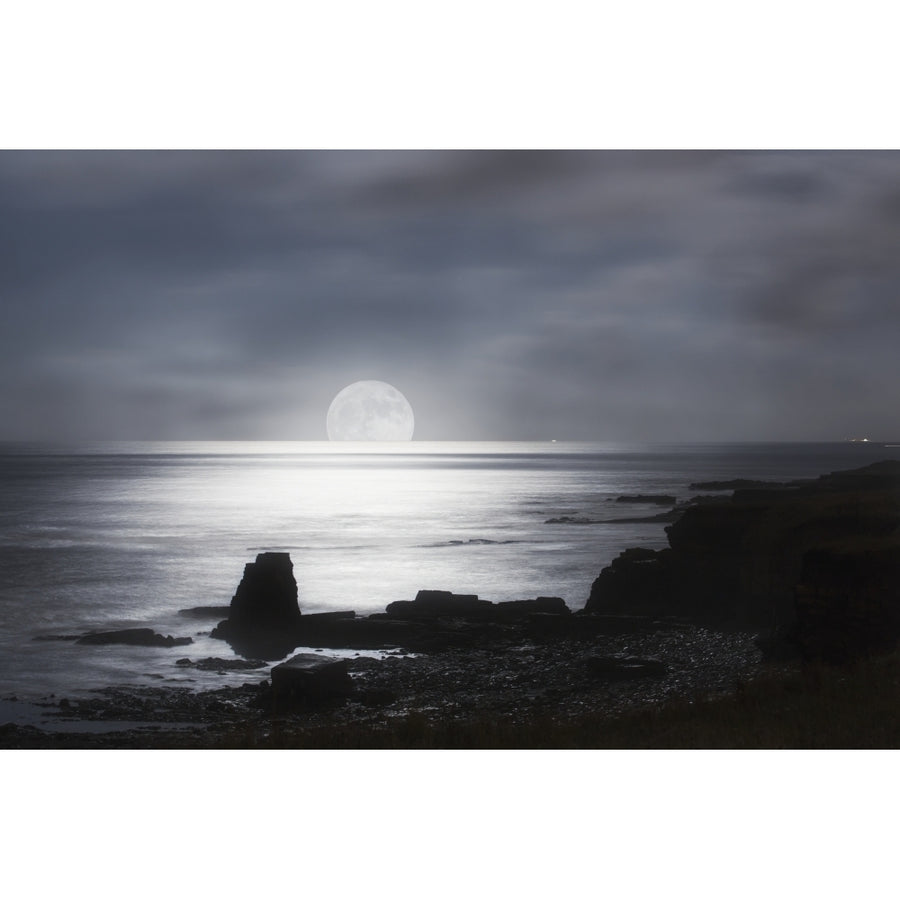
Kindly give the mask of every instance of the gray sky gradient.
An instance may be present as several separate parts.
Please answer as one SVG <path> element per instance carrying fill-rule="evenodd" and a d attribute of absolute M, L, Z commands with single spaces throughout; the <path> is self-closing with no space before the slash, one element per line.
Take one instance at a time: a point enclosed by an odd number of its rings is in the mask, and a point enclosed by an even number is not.
<path fill-rule="evenodd" d="M 900 239 L 900 152 L 550 152 L 424 151 L 184 152 L 0 152 L 0 439 L 325 439 L 325 416 L 333 396 L 354 380 L 382 380 L 400 388 L 416 412 L 416 439 L 731 440 L 839 440 L 850 436 L 899 439 Z"/>

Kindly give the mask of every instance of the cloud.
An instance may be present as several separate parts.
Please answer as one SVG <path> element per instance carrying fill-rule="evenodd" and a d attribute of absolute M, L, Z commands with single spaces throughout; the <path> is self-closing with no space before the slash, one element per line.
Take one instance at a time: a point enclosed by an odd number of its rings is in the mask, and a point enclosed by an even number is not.
<path fill-rule="evenodd" d="M 3 436 L 321 437 L 327 402 L 345 383 L 369 377 L 396 383 L 416 407 L 417 439 L 567 437 L 610 439 L 822 438 L 892 429 L 894 351 L 900 320 L 896 298 L 900 275 L 900 154 L 855 152 L 416 152 L 21 152 L 0 152 L 0 264 L 4 325 L 0 335 L 0 406 Z"/>

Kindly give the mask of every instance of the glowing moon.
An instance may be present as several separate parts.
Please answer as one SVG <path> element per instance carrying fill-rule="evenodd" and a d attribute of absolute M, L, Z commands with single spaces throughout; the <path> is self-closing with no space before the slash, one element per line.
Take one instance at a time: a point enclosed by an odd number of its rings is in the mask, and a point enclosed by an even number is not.
<path fill-rule="evenodd" d="M 329 441 L 408 441 L 412 438 L 414 427 L 414 416 L 412 408 L 402 393 L 388 383 L 370 380 L 356 382 L 346 387 L 338 393 L 332 402 L 327 413 L 326 425 Z"/>

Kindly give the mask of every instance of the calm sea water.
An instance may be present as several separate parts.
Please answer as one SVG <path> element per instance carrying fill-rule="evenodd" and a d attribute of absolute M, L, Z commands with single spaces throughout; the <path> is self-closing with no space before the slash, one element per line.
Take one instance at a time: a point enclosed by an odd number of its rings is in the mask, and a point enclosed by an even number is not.
<path fill-rule="evenodd" d="M 611 502 L 620 494 L 670 493 L 687 500 L 691 481 L 738 477 L 790 480 L 900 456 L 900 447 L 871 444 L 639 445 L 495 443 L 372 445 L 312 443 L 122 443 L 69 446 L 0 444 L 0 696 L 32 697 L 54 692 L 72 693 L 112 684 L 180 684 L 200 688 L 230 680 L 175 666 L 179 657 L 233 656 L 228 645 L 207 637 L 213 623 L 181 616 L 184 607 L 228 604 L 247 562 L 263 549 L 290 551 L 304 612 L 349 609 L 362 613 L 381 611 L 392 600 L 413 598 L 420 588 L 447 589 L 496 602 L 556 594 L 574 609 L 582 608 L 596 574 L 628 545 L 665 546 L 664 525 L 615 523 L 612 519 L 658 513 L 659 507 Z M 34 637 L 139 626 L 196 640 L 192 646 L 167 649 L 77 646 L 71 643 L 35 641 Z M 546 519 L 568 515 L 603 520 L 594 525 L 546 524 Z M 247 681 L 247 673 L 235 673 L 230 682 Z"/>

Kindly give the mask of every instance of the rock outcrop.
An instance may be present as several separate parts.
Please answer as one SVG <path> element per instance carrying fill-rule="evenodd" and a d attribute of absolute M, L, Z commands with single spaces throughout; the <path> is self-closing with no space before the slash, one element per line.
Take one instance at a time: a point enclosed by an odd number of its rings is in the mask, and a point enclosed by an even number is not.
<path fill-rule="evenodd" d="M 400 619 L 435 619 L 441 617 L 475 617 L 490 616 L 492 604 L 488 601 L 480 600 L 477 595 L 459 594 L 441 590 L 419 590 L 414 601 L 396 601 L 388 604 L 385 611 L 388 617 Z"/>
<path fill-rule="evenodd" d="M 251 670 L 265 667 L 267 663 L 262 660 L 226 659 L 207 657 L 207 658 L 193 660 L 189 658 L 183 658 L 176 661 L 176 666 L 193 668 L 203 671 L 212 671 L 223 673 L 228 671 Z"/>
<path fill-rule="evenodd" d="M 845 657 L 879 646 L 894 645 L 900 636 L 900 582 L 897 557 L 900 538 L 900 462 L 882 462 L 853 471 L 831 473 L 813 481 L 781 485 L 750 483 L 722 502 L 691 506 L 666 530 L 670 547 L 657 551 L 641 548 L 628 549 L 599 574 L 583 612 L 680 616 L 706 624 L 732 624 L 779 629 L 791 635 L 803 652 L 812 657 Z M 711 483 L 697 486 L 711 490 Z"/>
<path fill-rule="evenodd" d="M 281 659 L 298 647 L 364 649 L 404 648 L 417 653 L 458 648 L 484 646 L 528 636 L 543 638 L 571 635 L 562 625 L 574 620 L 562 597 L 544 597 L 493 604 L 473 595 L 437 590 L 420 590 L 413 601 L 396 601 L 388 605 L 384 613 L 358 617 L 352 610 L 301 614 L 297 600 L 298 592 L 289 553 L 264 553 L 246 567 L 243 578 L 229 608 L 229 617 L 212 630 L 211 636 L 227 641 L 240 656 L 270 660 Z M 598 633 L 592 622 L 577 632 Z"/>
<path fill-rule="evenodd" d="M 76 640 L 76 644 L 93 645 L 124 644 L 133 646 L 166 647 L 184 646 L 192 643 L 192 638 L 188 637 L 177 638 L 170 635 L 164 636 L 155 632 L 149 628 L 133 628 L 113 631 L 90 633 L 80 637 Z"/>
<path fill-rule="evenodd" d="M 240 654 L 270 658 L 280 658 L 297 646 L 295 635 L 300 625 L 301 613 L 298 603 L 298 591 L 289 552 L 265 552 L 257 555 L 255 562 L 246 564 L 242 579 L 230 604 L 228 617 L 213 630 L 212 636 L 227 640 Z"/>
<path fill-rule="evenodd" d="M 567 616 L 571 615 L 571 611 L 562 598 L 542 596 L 534 599 L 501 602 L 493 605 L 493 619 L 498 620 L 507 620 L 514 619 L 523 615 L 544 614 Z"/>
<path fill-rule="evenodd" d="M 265 552 L 257 555 L 255 562 L 246 564 L 242 579 L 231 602 L 228 621 L 238 630 L 247 628 L 281 630 L 294 628 L 298 625 L 301 614 L 298 603 L 298 591 L 289 552 Z"/>

